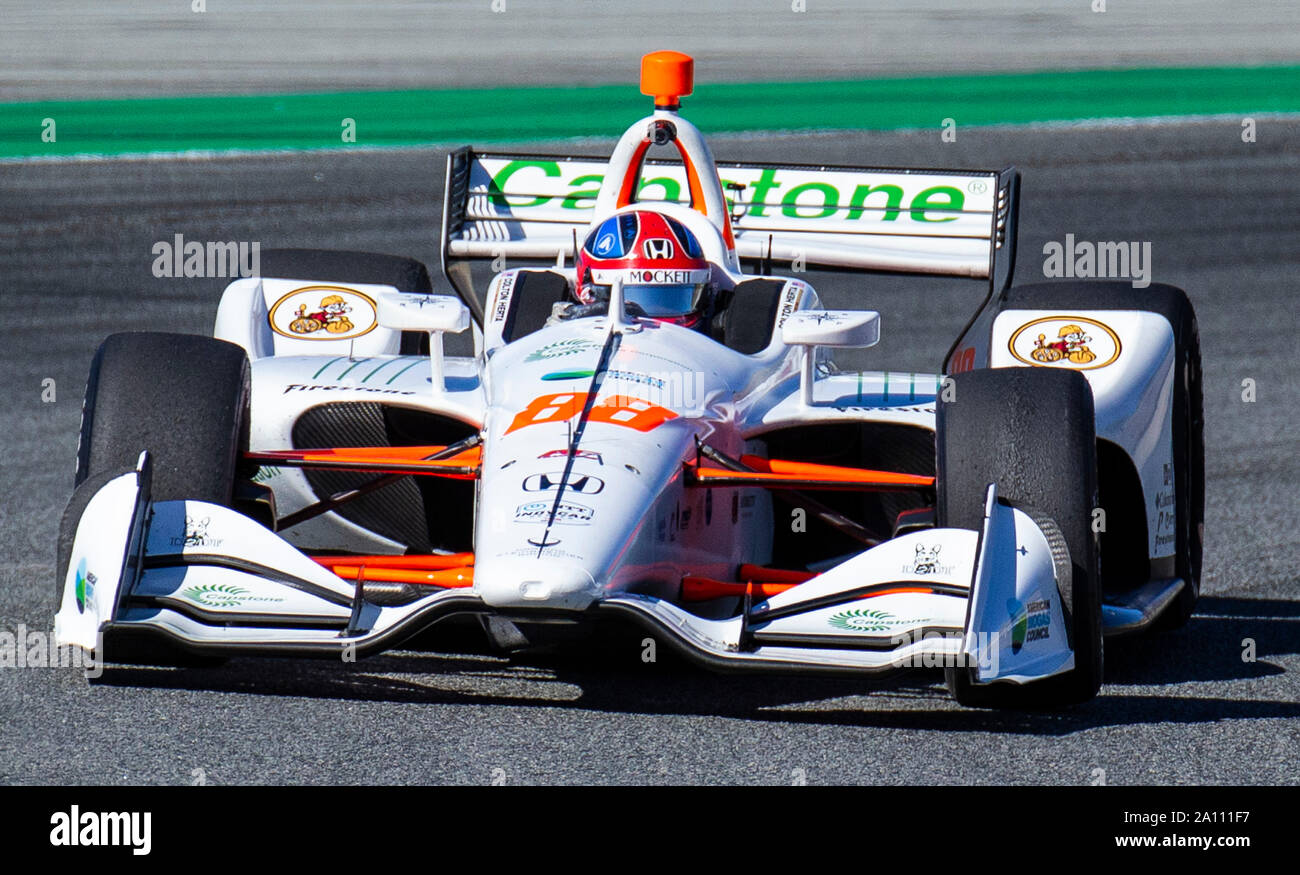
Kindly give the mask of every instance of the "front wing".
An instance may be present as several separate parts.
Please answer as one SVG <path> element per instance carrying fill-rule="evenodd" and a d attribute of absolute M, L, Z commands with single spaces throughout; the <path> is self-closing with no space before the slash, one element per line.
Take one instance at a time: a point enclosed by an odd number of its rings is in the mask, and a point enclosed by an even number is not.
<path fill-rule="evenodd" d="M 806 582 L 769 596 L 751 588 L 737 617 L 707 620 L 667 600 L 614 591 L 583 613 L 583 618 L 620 617 L 632 621 L 694 660 L 716 670 L 839 673 L 880 676 L 909 668 L 968 666 L 976 682 L 1030 682 L 1074 667 L 1057 584 L 1059 562 L 1044 531 L 1028 515 L 999 501 L 990 484 L 982 530 L 934 529 L 908 534 L 866 550 Z M 426 587 L 400 604 L 382 604 L 367 596 L 363 573 L 346 580 L 250 518 L 222 506 L 193 501 L 150 501 L 150 459 L 145 453 L 136 469 L 107 482 L 89 501 L 77 529 L 55 626 L 57 642 L 99 652 L 106 637 L 146 635 L 195 654 L 316 656 L 353 659 L 388 649 L 454 614 L 492 615 L 472 586 Z"/>

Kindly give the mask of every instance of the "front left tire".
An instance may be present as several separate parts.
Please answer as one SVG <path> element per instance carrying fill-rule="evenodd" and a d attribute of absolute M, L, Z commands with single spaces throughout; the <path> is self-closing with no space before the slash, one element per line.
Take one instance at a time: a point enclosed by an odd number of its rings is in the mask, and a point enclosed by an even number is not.
<path fill-rule="evenodd" d="M 124 333 L 110 336 L 98 349 L 92 361 L 82 413 L 73 494 L 62 517 L 57 548 L 56 610 L 62 595 L 80 518 L 93 495 L 112 478 L 135 470 L 141 452 L 148 451 L 152 460 L 152 501 L 193 500 L 234 507 L 236 480 L 250 472 L 242 458 L 249 445 L 250 365 L 242 347 L 204 336 L 160 333 Z M 222 661 L 182 653 L 160 641 L 106 638 L 104 658 L 112 662 L 160 665 L 211 665 Z"/>

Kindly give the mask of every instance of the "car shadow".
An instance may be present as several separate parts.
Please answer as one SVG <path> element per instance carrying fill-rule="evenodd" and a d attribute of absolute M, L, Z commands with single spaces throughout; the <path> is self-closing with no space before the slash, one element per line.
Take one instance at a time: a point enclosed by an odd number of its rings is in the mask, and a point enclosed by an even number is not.
<path fill-rule="evenodd" d="M 1111 639 L 1106 642 L 1106 683 L 1137 685 L 1165 685 L 1173 683 L 1242 680 L 1282 674 L 1286 670 L 1266 659 L 1300 652 L 1300 601 L 1203 596 L 1198 600 L 1196 613 L 1183 629 Z"/>
<path fill-rule="evenodd" d="M 881 685 L 840 678 L 712 674 L 660 650 L 651 663 L 642 659 L 644 634 L 629 628 L 559 650 L 502 656 L 486 651 L 453 654 L 415 651 L 391 652 L 356 663 L 316 660 L 237 659 L 213 668 L 165 669 L 109 666 L 95 683 L 110 686 L 164 688 L 387 703 L 566 708 L 625 714 L 725 717 L 776 723 L 1046 735 L 1064 735 L 1093 728 L 1140 723 L 1195 723 L 1264 718 L 1300 718 L 1300 702 L 1146 693 L 1142 688 L 1190 682 L 1256 679 L 1286 672 L 1266 658 L 1300 651 L 1300 602 L 1205 597 L 1187 628 L 1107 643 L 1107 685 L 1100 697 L 1084 705 L 1052 710 L 997 711 L 964 709 L 949 701 L 938 672 L 907 674 Z M 1243 637 L 1256 640 L 1256 662 L 1242 661 Z"/>

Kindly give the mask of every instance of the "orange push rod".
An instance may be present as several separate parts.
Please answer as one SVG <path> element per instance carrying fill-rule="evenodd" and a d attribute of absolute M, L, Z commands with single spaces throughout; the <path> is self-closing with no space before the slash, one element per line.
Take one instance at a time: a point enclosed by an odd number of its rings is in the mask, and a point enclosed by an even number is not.
<path fill-rule="evenodd" d="M 681 597 L 683 601 L 690 602 L 706 601 L 731 596 L 743 596 L 751 584 L 747 583 L 722 581 L 700 577 L 686 576 L 681 581 Z M 765 598 L 784 592 L 798 585 L 793 583 L 756 583 L 752 584 L 754 595 Z"/>
<path fill-rule="evenodd" d="M 742 564 L 739 569 L 738 575 L 740 579 L 746 581 L 767 582 L 802 583 L 818 575 L 814 572 L 797 570 L 769 568 L 751 564 Z"/>
<path fill-rule="evenodd" d="M 378 583 L 403 583 L 451 588 L 465 588 L 473 585 L 473 566 L 465 566 L 441 570 L 424 570 L 389 568 L 374 568 L 364 566 L 364 581 Z M 363 567 L 358 565 L 351 566 L 341 565 L 330 568 L 333 573 L 342 579 L 355 580 L 361 575 Z"/>
<path fill-rule="evenodd" d="M 368 569 L 391 568 L 425 570 L 430 571 L 474 565 L 474 554 L 470 552 L 448 554 L 408 555 L 332 555 L 311 557 L 317 562 L 325 567 L 344 566 L 364 566 Z"/>
<path fill-rule="evenodd" d="M 682 580 L 682 598 L 686 601 L 703 601 L 730 596 L 742 596 L 752 584 L 754 595 L 766 598 L 792 588 L 816 576 L 814 572 L 784 569 L 774 569 L 747 563 L 740 565 L 738 574 L 742 581 L 720 581 L 708 578 L 688 576 Z"/>
<path fill-rule="evenodd" d="M 771 459 L 749 455 L 741 456 L 741 463 L 752 470 L 746 471 L 700 465 L 687 466 L 697 485 L 710 486 L 751 486 L 779 488 L 880 491 L 898 491 L 934 488 L 935 477 L 892 472 Z"/>
<path fill-rule="evenodd" d="M 789 590 L 800 584 L 794 583 L 764 582 L 740 582 L 722 581 L 698 577 L 684 577 L 681 586 L 681 597 L 684 602 L 697 602 L 726 597 L 743 597 L 752 585 L 753 595 L 758 598 L 767 598 Z M 934 593 L 934 589 L 928 586 L 899 586 L 874 591 L 855 597 L 857 600 L 897 594 L 923 594 Z"/>
<path fill-rule="evenodd" d="M 457 479 L 472 479 L 477 476 L 481 458 L 480 448 L 475 446 L 445 458 L 428 458 L 448 449 L 442 446 L 385 447 L 356 447 L 253 451 L 245 454 L 246 459 L 264 464 L 292 467 L 364 470 L 380 473 L 421 474 L 449 477 Z"/>

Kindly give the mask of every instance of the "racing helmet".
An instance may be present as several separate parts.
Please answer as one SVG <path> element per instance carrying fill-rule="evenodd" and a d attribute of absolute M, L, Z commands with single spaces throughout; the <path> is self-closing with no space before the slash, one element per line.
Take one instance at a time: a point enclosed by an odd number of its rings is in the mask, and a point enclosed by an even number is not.
<path fill-rule="evenodd" d="M 612 215 L 589 233 L 577 256 L 575 296 L 583 305 L 609 299 L 610 286 L 616 277 L 622 280 L 624 300 L 629 304 L 635 304 L 647 317 L 689 323 L 694 321 L 712 289 L 712 270 L 695 235 L 676 219 L 648 210 L 635 210 Z"/>

